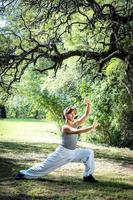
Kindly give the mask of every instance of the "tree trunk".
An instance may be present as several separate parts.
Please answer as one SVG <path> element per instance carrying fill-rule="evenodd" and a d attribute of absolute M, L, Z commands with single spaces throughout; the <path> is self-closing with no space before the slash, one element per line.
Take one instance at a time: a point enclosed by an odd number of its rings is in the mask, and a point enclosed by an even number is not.
<path fill-rule="evenodd" d="M 122 129 L 121 132 L 122 130 L 122 144 L 120 145 L 125 146 L 127 146 L 132 149 L 133 149 L 133 58 L 129 56 L 130 57 L 126 58 L 125 63 L 126 61 L 126 74 L 125 81 L 128 94 L 128 107 L 127 111 L 123 114 Z"/>
<path fill-rule="evenodd" d="M 133 56 L 129 55 L 126 59 L 125 61 L 126 63 L 126 84 L 128 89 L 129 99 L 129 103 L 130 109 L 133 113 Z"/>
<path fill-rule="evenodd" d="M 0 118 L 2 119 L 6 118 L 6 111 L 5 106 L 0 106 Z"/>
<path fill-rule="evenodd" d="M 38 114 L 39 114 L 38 110 L 36 110 L 34 116 L 35 120 L 36 119 L 38 118 Z"/>

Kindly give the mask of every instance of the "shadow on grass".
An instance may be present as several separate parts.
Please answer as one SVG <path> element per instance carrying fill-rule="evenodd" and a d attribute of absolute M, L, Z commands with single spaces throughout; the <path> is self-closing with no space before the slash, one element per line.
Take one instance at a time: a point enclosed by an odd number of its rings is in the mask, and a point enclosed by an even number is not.
<path fill-rule="evenodd" d="M 0 185 L 7 181 L 9 181 L 9 183 L 13 181 L 16 173 L 22 169 L 26 169 L 30 167 L 29 166 L 24 164 L 20 164 L 19 161 L 20 160 L 14 159 L 0 158 Z M 57 177 L 52 176 L 54 175 L 49 175 L 45 178 L 40 178 L 36 180 L 21 180 L 24 181 L 33 181 L 37 182 L 50 184 L 51 186 L 57 184 L 58 186 L 63 184 L 67 186 L 69 185 L 74 188 L 83 188 L 89 185 L 92 185 L 89 183 L 83 182 L 81 178 L 78 178 L 75 174 L 75 178 L 74 176 L 69 176 L 67 177 L 66 175 Z M 133 189 L 133 186 L 117 181 L 118 182 L 113 181 L 109 181 L 101 180 L 96 184 L 92 184 L 94 188 L 95 187 L 101 187 L 105 188 L 107 187 L 111 187 L 113 188 L 118 187 L 122 189 Z"/>
<path fill-rule="evenodd" d="M 48 175 L 47 178 L 43 178 L 39 180 L 23 180 L 14 182 L 14 185 L 16 188 L 19 182 L 19 190 L 19 194 L 15 195 L 14 193 L 4 194 L 0 193 L 0 199 L 3 200 L 8 200 L 6 199 L 15 200 L 23 200 L 36 199 L 40 200 L 44 199 L 50 200 L 54 200 L 58 199 L 62 200 L 67 199 L 65 200 L 71 199 L 69 200 L 84 199 L 82 195 L 84 195 L 88 198 L 84 198 L 87 199 L 95 199 L 99 194 L 102 195 L 103 199 L 113 199 L 113 200 L 118 199 L 114 196 L 117 192 L 121 192 L 121 194 L 125 195 L 125 192 L 131 193 L 133 189 L 133 186 L 125 183 L 117 182 L 113 181 L 113 182 L 107 180 L 107 181 L 100 180 L 100 182 L 95 184 L 83 182 L 81 178 L 67 177 L 68 176 L 60 177 L 55 177 L 52 175 Z M 36 187 L 39 189 L 31 196 L 26 194 L 26 189 L 27 187 L 29 191 L 31 187 L 32 189 L 34 189 L 32 188 Z M 47 193 L 44 192 L 46 187 L 51 192 Z M 44 189 L 40 192 L 39 187 L 40 189 L 40 187 Z M 132 198 L 128 197 L 130 198 L 126 198 L 127 200 L 129 199 L 130 200 Z M 37 195 L 38 193 L 39 191 L 39 196 Z M 111 198 L 106 197 L 111 196 Z M 23 189 L 21 188 L 25 188 L 25 190 Z M 93 191 L 93 193 L 89 192 Z"/>
<path fill-rule="evenodd" d="M 133 164 L 133 153 L 131 157 L 124 155 L 120 155 L 116 153 L 113 154 L 113 152 L 111 155 L 110 150 L 106 151 L 108 150 L 103 150 L 95 149 L 95 157 L 98 158 L 102 158 L 107 159 L 114 160 L 118 162 L 123 162 L 123 165 L 126 164 L 124 165 L 129 164 Z"/>
<path fill-rule="evenodd" d="M 3 200 L 28 200 L 32 199 L 49 200 L 54 200 L 58 199 L 62 200 L 67 199 L 76 200 L 82 199 L 82 194 L 86 195 L 88 199 L 92 200 L 94 195 L 96 196 L 100 194 L 101 195 L 105 196 L 111 194 L 112 196 L 116 194 L 118 192 L 122 191 L 125 196 L 125 190 L 126 192 L 127 190 L 129 194 L 133 190 L 133 186 L 129 184 L 123 182 L 119 182 L 119 180 L 115 180 L 115 176 L 113 181 L 109 180 L 109 179 L 105 181 L 106 180 L 99 179 L 99 183 L 95 184 L 83 182 L 81 177 L 73 176 L 67 176 L 67 175 L 55 177 L 54 175 L 49 174 L 47 177 L 41 178 L 38 180 L 24 180 L 18 181 L 14 180 L 14 177 L 17 172 L 21 169 L 27 168 L 28 166 L 20 164 L 19 162 L 20 160 L 15 159 L 0 158 L 0 185 L 3 190 L 1 190 L 0 195 L 0 199 Z M 29 195 L 28 196 L 27 191 L 33 189 L 33 195 Z M 10 188 L 8 193 L 4 193 L 5 188 Z M 45 194 L 45 189 L 52 192 L 46 193 Z M 15 188 L 16 192 L 14 193 L 11 188 Z M 90 195 L 89 191 L 93 191 L 92 195 L 91 193 Z M 39 196 L 36 195 L 39 193 Z M 126 199 L 130 199 L 132 198 L 128 198 Z M 112 198 L 115 199 L 117 198 Z"/>
<path fill-rule="evenodd" d="M 33 196 L 22 194 L 18 194 L 20 195 L 8 196 L 9 195 L 5 196 L 1 196 L 0 194 L 0 199 L 3 200 L 55 200 L 59 199 L 59 196 L 55 196 L 51 197 L 43 196 L 40 197 L 36 196 L 33 197 Z M 74 200 L 73 198 L 72 200 Z"/>
<path fill-rule="evenodd" d="M 72 187 L 74 189 L 83 189 L 87 187 L 87 189 L 89 185 L 89 187 L 98 188 L 104 188 L 105 191 L 106 187 L 114 188 L 114 189 L 118 188 L 123 189 L 131 189 L 131 190 L 133 189 L 133 185 L 128 184 L 120 182 L 100 180 L 99 181 L 98 183 L 93 183 L 83 182 L 81 178 L 74 177 L 70 177 L 69 175 L 69 177 L 65 176 L 63 178 L 61 177 L 62 176 L 58 177 L 58 179 L 53 176 L 49 175 L 49 177 L 47 178 L 41 178 L 35 181 L 41 182 L 45 184 L 47 183 L 48 185 L 50 182 L 51 186 L 57 184 L 59 186 L 65 185 L 68 186 Z"/>
<path fill-rule="evenodd" d="M 31 143 L 33 144 L 29 143 L 11 142 L 0 142 L 0 153 L 15 153 L 13 154 L 22 153 L 34 153 L 32 152 L 39 153 L 43 153 L 48 154 L 54 151 L 58 145 L 55 143 Z M 133 164 L 133 158 L 131 155 L 131 157 L 124 155 L 121 156 L 121 155 L 115 153 L 115 154 L 112 153 L 111 155 L 110 150 L 102 150 L 96 149 L 94 150 L 95 154 L 95 157 L 98 158 L 109 159 L 114 160 L 118 162 L 123 162 L 122 164 L 124 165 Z"/>
<path fill-rule="evenodd" d="M 23 168 L 27 166 L 25 164 L 25 166 L 21 164 L 18 164 L 18 160 L 17 159 L 13 160 L 15 159 L 0 158 L 0 183 L 2 180 L 2 182 L 4 181 L 13 179 L 13 178 L 18 171 Z"/>
<path fill-rule="evenodd" d="M 55 144 L 45 143 L 33 143 L 35 144 L 27 143 L 11 142 L 0 142 L 0 152 L 3 153 L 10 153 L 8 152 L 16 153 L 22 153 L 20 152 L 29 153 L 35 152 L 38 153 L 42 152 L 49 153 L 53 151 L 54 151 L 57 146 L 57 144 L 53 143 Z"/>

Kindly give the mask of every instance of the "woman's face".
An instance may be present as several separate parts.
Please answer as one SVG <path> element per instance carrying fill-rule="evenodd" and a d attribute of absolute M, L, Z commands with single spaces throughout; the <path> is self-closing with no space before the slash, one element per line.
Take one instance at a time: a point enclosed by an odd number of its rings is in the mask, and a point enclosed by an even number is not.
<path fill-rule="evenodd" d="M 70 112 L 71 113 L 66 114 L 66 119 L 70 121 L 74 121 L 75 115 L 76 115 L 76 111 L 74 110 Z"/>

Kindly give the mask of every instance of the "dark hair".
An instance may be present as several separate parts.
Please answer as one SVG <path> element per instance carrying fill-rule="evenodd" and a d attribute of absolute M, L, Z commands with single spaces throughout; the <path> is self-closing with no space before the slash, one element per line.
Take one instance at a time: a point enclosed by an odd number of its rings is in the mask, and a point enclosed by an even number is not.
<path fill-rule="evenodd" d="M 68 114 L 77 109 L 73 107 L 68 107 L 68 112 L 67 110 L 65 114 Z M 65 116 L 63 112 L 63 118 L 65 121 Z"/>

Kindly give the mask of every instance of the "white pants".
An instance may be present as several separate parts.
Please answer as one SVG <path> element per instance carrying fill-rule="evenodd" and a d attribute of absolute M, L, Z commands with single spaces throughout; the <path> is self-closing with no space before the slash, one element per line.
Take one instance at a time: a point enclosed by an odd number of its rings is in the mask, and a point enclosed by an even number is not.
<path fill-rule="evenodd" d="M 74 150 L 67 149 L 62 146 L 59 146 L 55 151 L 48 156 L 48 158 L 41 163 L 26 170 L 21 170 L 20 173 L 24 174 L 26 179 L 33 179 L 41 177 L 46 175 L 60 167 L 70 162 L 83 162 L 85 166 L 85 170 L 83 176 L 88 176 L 93 173 L 94 169 L 94 155 L 93 150 L 88 148 L 86 149 L 78 148 Z"/>

